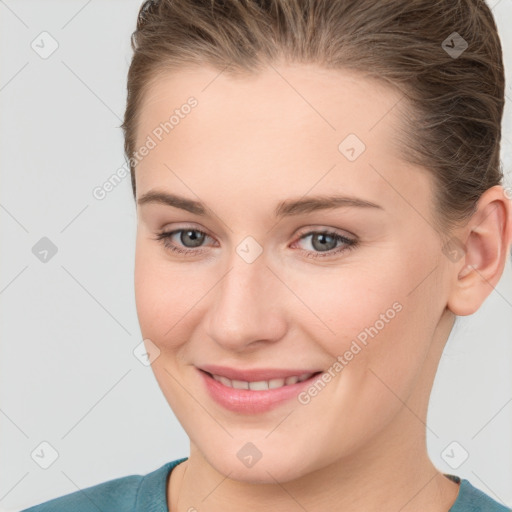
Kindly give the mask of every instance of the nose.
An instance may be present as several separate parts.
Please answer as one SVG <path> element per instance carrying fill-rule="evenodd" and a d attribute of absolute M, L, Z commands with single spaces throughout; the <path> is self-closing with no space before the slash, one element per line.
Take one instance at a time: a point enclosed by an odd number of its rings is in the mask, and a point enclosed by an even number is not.
<path fill-rule="evenodd" d="M 210 295 L 208 310 L 206 314 L 206 329 L 211 339 L 228 351 L 239 352 L 258 347 L 266 343 L 276 342 L 284 336 L 287 328 L 287 315 L 283 309 L 283 304 L 290 301 L 282 300 L 281 295 L 286 292 L 286 288 L 269 268 L 263 254 L 250 264 L 234 252 L 227 271 Z"/>

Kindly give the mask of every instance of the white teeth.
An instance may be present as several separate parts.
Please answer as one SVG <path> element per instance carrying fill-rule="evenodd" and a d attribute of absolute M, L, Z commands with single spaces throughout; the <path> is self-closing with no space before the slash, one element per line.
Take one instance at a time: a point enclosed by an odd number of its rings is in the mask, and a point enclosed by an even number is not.
<path fill-rule="evenodd" d="M 273 379 L 268 381 L 269 383 L 269 389 L 273 389 L 281 387 L 285 385 L 285 379 Z"/>
<path fill-rule="evenodd" d="M 227 378 L 223 376 L 215 376 L 214 374 L 214 378 L 219 381 L 226 386 L 232 387 L 231 385 L 231 381 Z"/>
<path fill-rule="evenodd" d="M 232 380 L 232 387 L 236 389 L 249 389 L 249 382 L 246 381 Z"/>
<path fill-rule="evenodd" d="M 259 381 L 255 382 L 249 382 L 249 389 L 254 390 L 268 390 L 269 388 L 269 383 L 266 381 Z"/>
<path fill-rule="evenodd" d="M 278 379 L 272 379 L 268 381 L 258 381 L 252 382 L 236 380 L 231 380 L 223 376 L 213 375 L 213 378 L 224 385 L 230 387 L 237 389 L 264 390 L 280 388 L 286 385 L 292 385 L 298 382 L 301 382 L 309 378 L 314 374 L 311 373 L 305 373 L 299 376 L 292 376 L 285 379 L 284 378 Z"/>

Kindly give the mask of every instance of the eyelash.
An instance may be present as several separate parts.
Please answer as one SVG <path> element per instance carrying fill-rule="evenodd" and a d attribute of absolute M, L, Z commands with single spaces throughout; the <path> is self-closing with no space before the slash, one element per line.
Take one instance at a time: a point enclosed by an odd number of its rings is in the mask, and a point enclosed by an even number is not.
<path fill-rule="evenodd" d="M 306 257 L 315 259 L 320 258 L 330 257 L 355 249 L 358 245 L 358 240 L 350 239 L 335 232 L 327 230 L 315 230 L 300 234 L 298 241 L 311 235 L 320 234 L 331 236 L 338 242 L 344 242 L 345 246 L 340 247 L 323 252 L 313 252 L 302 249 L 301 251 L 304 252 Z M 180 249 L 175 245 L 170 243 L 169 239 L 175 234 L 187 231 L 192 231 L 208 237 L 210 236 L 206 233 L 198 229 L 190 227 L 190 228 L 185 227 L 180 229 L 171 231 L 158 233 L 154 239 L 161 242 L 166 248 L 175 253 L 185 256 L 191 254 L 200 254 L 204 251 L 201 249 L 192 249 L 188 248 L 184 249 Z"/>

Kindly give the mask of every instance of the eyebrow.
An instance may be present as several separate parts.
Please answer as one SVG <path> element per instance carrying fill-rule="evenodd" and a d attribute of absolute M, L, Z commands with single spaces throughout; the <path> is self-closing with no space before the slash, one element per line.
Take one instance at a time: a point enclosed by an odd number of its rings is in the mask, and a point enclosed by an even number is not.
<path fill-rule="evenodd" d="M 279 218 L 309 213 L 321 210 L 333 209 L 343 207 L 373 208 L 384 210 L 382 206 L 364 199 L 351 196 L 334 195 L 330 196 L 322 195 L 317 196 L 310 196 L 303 198 L 286 200 L 279 203 L 274 211 L 275 217 Z M 140 205 L 151 203 L 163 204 L 184 210 L 196 215 L 203 216 L 207 216 L 207 208 L 202 202 L 161 191 L 153 190 L 142 195 L 137 202 Z"/>

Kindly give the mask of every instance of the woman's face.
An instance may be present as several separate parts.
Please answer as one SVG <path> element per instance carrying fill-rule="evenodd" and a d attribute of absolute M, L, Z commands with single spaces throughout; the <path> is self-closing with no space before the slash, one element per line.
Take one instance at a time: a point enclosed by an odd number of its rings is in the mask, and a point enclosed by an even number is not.
<path fill-rule="evenodd" d="M 446 307 L 451 263 L 441 250 L 442 243 L 433 228 L 433 181 L 428 173 L 399 159 L 397 141 L 399 92 L 352 72 L 323 70 L 312 65 L 270 67 L 256 76 L 233 78 L 210 68 L 193 68 L 162 76 L 147 90 L 140 113 L 137 148 L 144 146 L 136 172 L 138 222 L 135 271 L 136 303 L 141 330 L 159 386 L 197 451 L 216 470 L 236 480 L 258 482 L 289 481 L 370 447 L 389 449 L 426 430 L 422 420 L 439 355 L 453 322 Z M 287 390 L 235 390 L 214 381 L 199 369 L 214 365 L 241 371 L 270 368 L 279 374 L 324 372 Z M 164 194 L 182 197 L 180 203 L 163 200 Z M 217 400 L 208 390 L 216 385 L 222 397 Z M 239 380 L 262 381 L 258 376 Z M 174 233 L 158 240 L 161 232 Z M 335 202 L 330 196 L 349 198 Z"/>

